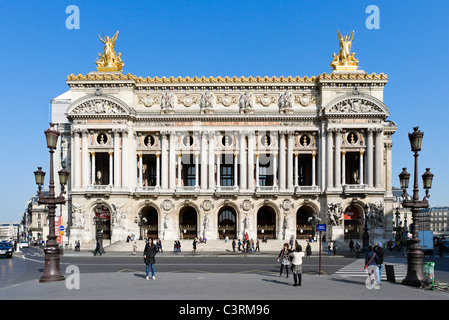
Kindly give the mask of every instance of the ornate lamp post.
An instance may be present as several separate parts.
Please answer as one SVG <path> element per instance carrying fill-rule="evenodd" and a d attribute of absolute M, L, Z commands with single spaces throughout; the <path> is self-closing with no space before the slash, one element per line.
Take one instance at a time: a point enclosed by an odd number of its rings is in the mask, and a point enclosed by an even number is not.
<path fill-rule="evenodd" d="M 36 184 L 38 185 L 38 195 L 39 193 L 38 203 L 46 205 L 48 210 L 49 228 L 49 233 L 44 251 L 45 255 L 45 267 L 44 272 L 39 281 L 42 282 L 48 282 L 61 281 L 65 279 L 60 270 L 60 250 L 56 239 L 55 230 L 55 219 L 56 205 L 61 204 L 65 204 L 66 201 L 64 196 L 65 192 L 65 185 L 67 184 L 69 173 L 64 167 L 58 173 L 61 186 L 61 192 L 59 196 L 55 197 L 55 192 L 53 166 L 53 155 L 56 148 L 58 138 L 60 134 L 54 127 L 54 123 L 50 123 L 50 128 L 45 131 L 46 139 L 50 154 L 50 170 L 49 191 L 48 196 L 44 196 L 41 188 L 44 183 L 45 172 L 41 171 L 42 167 L 38 167 L 38 170 L 34 172 Z"/>
<path fill-rule="evenodd" d="M 368 218 L 369 206 L 367 203 L 364 207 L 364 225 L 362 239 L 363 243 L 362 252 L 366 253 L 367 252 L 369 251 L 369 234 L 368 229 L 369 231 L 368 224 Z"/>
<path fill-rule="evenodd" d="M 395 226 L 393 229 L 395 232 L 395 241 L 401 240 L 403 235 L 402 221 L 400 221 L 400 215 L 399 210 L 397 207 L 396 210 L 395 216 L 396 216 Z"/>
<path fill-rule="evenodd" d="M 406 194 L 406 190 L 408 187 L 410 176 L 405 167 L 399 176 L 404 199 L 402 203 L 402 207 L 411 209 L 412 215 L 412 225 L 411 230 L 412 236 L 407 254 L 407 274 L 401 284 L 412 286 L 421 286 L 423 279 L 423 258 L 424 254 L 419 243 L 421 241 L 418 237 L 418 224 L 419 218 L 418 213 L 420 210 L 429 206 L 427 199 L 429 197 L 429 193 L 434 175 L 430 172 L 430 168 L 426 168 L 426 172 L 422 176 L 424 189 L 426 190 L 426 194 L 422 200 L 419 200 L 418 171 L 418 153 L 421 149 L 422 138 L 424 133 L 418 130 L 420 127 L 414 127 L 414 132 L 409 134 L 409 138 L 411 146 L 411 150 L 414 154 L 415 159 L 414 166 L 414 180 L 413 195 L 412 199 L 407 199 Z"/>
<path fill-rule="evenodd" d="M 94 223 L 96 227 L 96 241 L 100 243 L 100 251 L 101 253 L 105 253 L 103 246 L 103 240 L 104 224 L 106 220 L 107 219 L 101 216 L 103 207 L 102 204 L 98 203 L 96 209 L 96 214 L 93 218 Z"/>

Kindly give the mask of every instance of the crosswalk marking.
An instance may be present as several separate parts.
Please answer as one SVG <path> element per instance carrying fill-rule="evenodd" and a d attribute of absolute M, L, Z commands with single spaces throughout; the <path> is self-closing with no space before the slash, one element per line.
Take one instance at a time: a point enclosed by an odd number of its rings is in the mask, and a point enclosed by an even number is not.
<path fill-rule="evenodd" d="M 368 275 L 367 271 L 364 269 L 365 261 L 364 259 L 358 259 L 352 263 L 343 267 L 334 274 L 347 278 L 355 278 L 359 277 L 362 278 L 366 278 Z M 405 278 L 407 271 L 406 265 L 399 263 L 384 263 L 383 269 L 382 273 L 381 280 L 387 280 L 385 264 L 393 265 L 394 269 L 395 280 L 398 282 Z"/>

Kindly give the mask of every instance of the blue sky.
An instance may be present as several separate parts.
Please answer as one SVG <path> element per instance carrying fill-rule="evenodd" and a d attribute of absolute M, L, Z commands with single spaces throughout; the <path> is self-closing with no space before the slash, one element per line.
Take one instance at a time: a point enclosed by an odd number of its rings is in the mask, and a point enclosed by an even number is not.
<path fill-rule="evenodd" d="M 1 68 L 0 87 L 2 115 L 0 119 L 1 149 L 0 221 L 18 221 L 22 217 L 26 202 L 36 191 L 33 172 L 39 164 L 48 173 L 49 155 L 43 132 L 49 127 L 49 101 L 67 90 L 66 77 L 70 74 L 85 74 L 95 70 L 95 59 L 103 47 L 97 36 L 103 32 L 111 36 L 120 29 L 116 50 L 122 52 L 124 72 L 144 77 L 181 76 L 312 76 L 331 72 L 332 53 L 339 50 L 336 29 L 344 33 L 355 30 L 353 49 L 359 61 L 359 68 L 369 73 L 387 73 L 389 80 L 384 92 L 384 101 L 389 108 L 390 117 L 399 127 L 393 138 L 393 186 L 399 186 L 398 176 L 403 166 L 413 172 L 413 157 L 409 147 L 408 134 L 417 125 L 424 133 L 423 148 L 419 158 L 419 175 L 429 166 L 435 175 L 430 201 L 431 206 L 449 205 L 447 198 L 449 175 L 447 168 L 449 156 L 446 130 L 448 117 L 447 86 L 449 47 L 449 0 L 419 1 L 332 0 L 252 1 L 235 0 L 181 1 L 83 1 L 79 0 L 63 1 L 12 1 L 0 0 L 0 55 Z M 66 7 L 75 4 L 80 11 L 80 29 L 66 29 Z M 365 23 L 370 14 L 365 11 L 369 5 L 377 5 L 380 11 L 380 29 L 368 29 Z"/>

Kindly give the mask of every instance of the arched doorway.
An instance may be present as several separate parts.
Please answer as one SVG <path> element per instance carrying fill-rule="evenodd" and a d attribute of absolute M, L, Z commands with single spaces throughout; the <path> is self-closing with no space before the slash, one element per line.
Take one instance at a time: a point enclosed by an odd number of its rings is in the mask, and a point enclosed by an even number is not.
<path fill-rule="evenodd" d="M 344 239 L 362 239 L 362 221 L 363 215 L 358 206 L 354 205 L 350 205 L 345 209 L 344 216 Z"/>
<path fill-rule="evenodd" d="M 307 205 L 304 205 L 299 208 L 296 215 L 296 238 L 301 239 L 307 239 L 314 236 L 314 233 L 312 221 L 313 215 L 316 211 L 311 207 Z"/>
<path fill-rule="evenodd" d="M 140 231 L 142 239 L 143 238 L 151 238 L 155 239 L 158 238 L 158 222 L 159 222 L 157 209 L 152 206 L 145 206 L 141 211 L 141 226 Z"/>
<path fill-rule="evenodd" d="M 94 213 L 96 220 L 94 220 L 95 224 L 96 239 L 98 239 L 98 235 L 101 234 L 102 239 L 105 240 L 110 240 L 111 238 L 111 216 L 109 207 L 105 205 L 101 204 L 97 204 L 94 208 Z"/>
<path fill-rule="evenodd" d="M 179 217 L 179 225 L 181 236 L 181 238 L 186 239 L 193 239 L 198 236 L 197 235 L 197 212 L 194 207 L 186 206 L 188 207 L 184 207 L 180 210 Z"/>
<path fill-rule="evenodd" d="M 228 206 L 226 207 L 221 208 L 218 214 L 218 227 L 219 237 L 224 239 L 227 235 L 230 239 L 235 239 L 237 234 L 236 229 L 236 221 L 237 216 L 235 210 L 231 207 Z"/>
<path fill-rule="evenodd" d="M 257 237 L 260 238 L 266 237 L 268 239 L 276 239 L 276 212 L 272 207 L 268 206 L 263 206 L 258 210 L 257 215 Z"/>

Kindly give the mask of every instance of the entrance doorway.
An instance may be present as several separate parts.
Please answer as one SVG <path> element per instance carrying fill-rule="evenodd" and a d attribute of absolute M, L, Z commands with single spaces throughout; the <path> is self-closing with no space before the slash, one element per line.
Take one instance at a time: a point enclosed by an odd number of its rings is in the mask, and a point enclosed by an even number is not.
<path fill-rule="evenodd" d="M 193 239 L 198 236 L 197 235 L 197 211 L 192 207 L 188 206 L 181 209 L 179 215 L 179 221 L 180 237 L 183 239 Z"/>
<path fill-rule="evenodd" d="M 158 238 L 158 214 L 157 209 L 151 206 L 146 206 L 148 207 L 144 207 L 141 211 L 142 215 L 141 220 L 142 218 L 141 225 L 141 236 L 144 238 L 151 238 L 155 239 Z"/>
<path fill-rule="evenodd" d="M 362 227 L 362 218 L 361 220 L 362 215 L 360 212 L 358 207 L 353 205 L 349 205 L 345 210 L 344 215 L 344 239 L 361 239 Z"/>
<path fill-rule="evenodd" d="M 236 214 L 235 210 L 231 207 L 224 207 L 219 211 L 218 218 L 218 227 L 219 237 L 223 239 L 224 239 L 227 235 L 229 239 L 235 239 L 236 237 Z"/>
<path fill-rule="evenodd" d="M 258 210 L 257 215 L 257 238 L 261 238 L 265 237 L 268 239 L 276 239 L 276 213 L 274 209 L 268 206 L 263 206 Z"/>
<path fill-rule="evenodd" d="M 311 218 L 313 217 L 314 209 L 308 205 L 304 205 L 299 208 L 296 215 L 296 238 L 299 239 L 307 239 L 314 236 L 314 232 Z"/>

